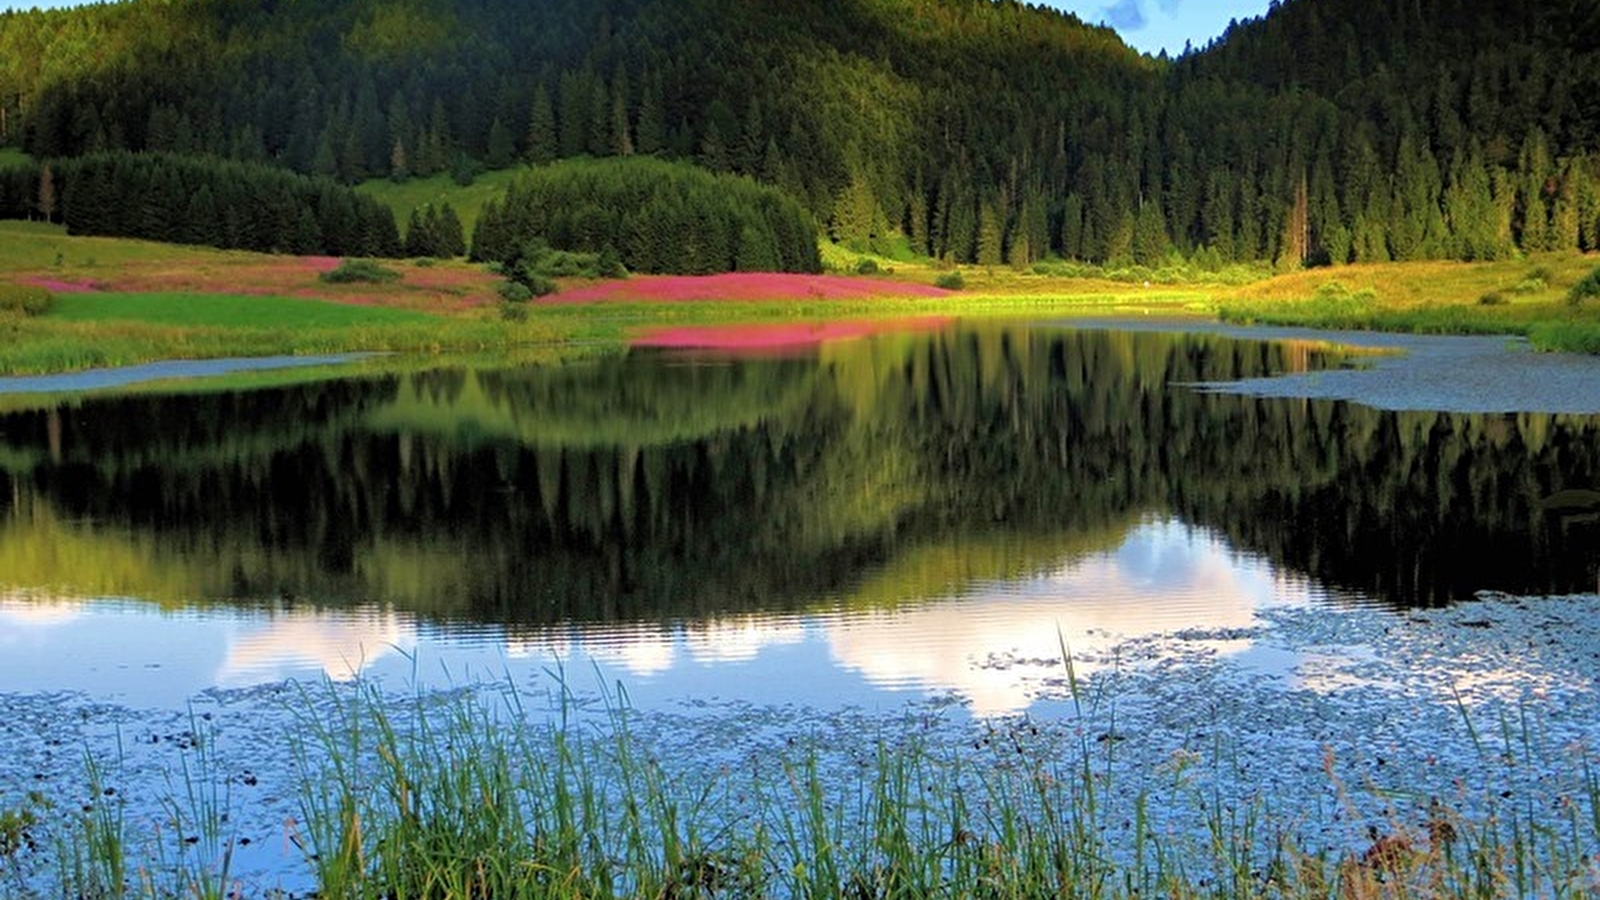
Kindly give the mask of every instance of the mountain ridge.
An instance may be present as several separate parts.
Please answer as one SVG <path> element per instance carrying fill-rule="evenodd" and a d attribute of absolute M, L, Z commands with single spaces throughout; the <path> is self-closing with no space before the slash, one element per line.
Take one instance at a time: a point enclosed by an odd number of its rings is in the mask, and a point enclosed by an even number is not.
<path fill-rule="evenodd" d="M 1209 260 L 1266 259 L 1291 264 L 1421 258 L 1492 258 L 1521 250 L 1600 248 L 1600 181 L 1593 152 L 1600 137 L 1600 86 L 1587 36 L 1600 33 L 1600 15 L 1577 1 L 1410 0 L 1372 5 L 1345 0 L 1288 0 L 1175 62 L 1137 54 L 1109 30 L 1052 9 L 1005 0 L 547 0 L 533 7 L 501 0 L 271 0 L 258 4 L 172 0 L 0 15 L 0 138 L 45 159 L 115 148 L 221 155 L 354 181 L 560 158 L 639 154 L 691 159 L 712 170 L 747 174 L 794 194 L 841 243 L 967 262 L 1026 265 L 1050 254 L 1112 265 L 1155 265 L 1172 253 Z"/>

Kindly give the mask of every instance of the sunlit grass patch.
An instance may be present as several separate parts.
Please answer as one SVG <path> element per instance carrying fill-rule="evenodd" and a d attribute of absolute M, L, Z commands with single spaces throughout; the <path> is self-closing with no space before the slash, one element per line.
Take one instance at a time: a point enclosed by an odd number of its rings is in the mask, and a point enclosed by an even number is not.
<path fill-rule="evenodd" d="M 1227 292 L 1217 304 L 1219 316 L 1229 322 L 1441 334 L 1503 334 L 1527 336 L 1537 349 L 1594 352 L 1600 348 L 1600 310 L 1569 305 L 1565 297 L 1594 265 L 1596 259 L 1577 254 L 1548 254 L 1529 259 L 1481 263 L 1439 261 L 1351 266 L 1306 270 Z"/>
<path fill-rule="evenodd" d="M 61 273 L 106 272 L 127 264 L 166 260 L 176 263 L 191 264 L 204 259 L 245 255 L 238 251 L 231 252 L 158 243 L 133 239 L 69 236 L 61 226 L 38 222 L 0 221 L 0 277 L 18 272 L 46 270 Z"/>

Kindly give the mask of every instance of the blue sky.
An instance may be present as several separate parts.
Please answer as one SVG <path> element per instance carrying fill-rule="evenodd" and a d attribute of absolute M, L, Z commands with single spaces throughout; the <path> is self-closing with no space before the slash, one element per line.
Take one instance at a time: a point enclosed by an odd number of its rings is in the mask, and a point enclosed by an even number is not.
<path fill-rule="evenodd" d="M 1231 20 L 1259 16 L 1267 11 L 1269 0 L 1042 0 L 1048 5 L 1071 12 L 1087 23 L 1108 25 L 1116 29 L 1127 43 L 1139 50 L 1153 54 L 1165 49 L 1172 57 L 1181 53 L 1187 39 L 1197 50 L 1223 33 Z"/>
<path fill-rule="evenodd" d="M 1129 44 L 1142 51 L 1154 54 L 1164 48 L 1173 56 L 1181 52 L 1187 39 L 1198 49 L 1222 34 L 1231 19 L 1256 16 L 1266 12 L 1269 0 L 1042 0 L 1049 5 L 1072 12 L 1088 23 L 1109 25 L 1117 30 Z M 72 5 L 74 0 L 0 0 L 0 9 L 7 9 Z"/>

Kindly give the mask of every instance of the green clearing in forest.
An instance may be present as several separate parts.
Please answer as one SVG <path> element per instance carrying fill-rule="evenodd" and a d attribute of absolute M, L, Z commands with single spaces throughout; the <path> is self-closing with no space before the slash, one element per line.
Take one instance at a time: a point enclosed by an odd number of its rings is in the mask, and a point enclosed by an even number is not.
<path fill-rule="evenodd" d="M 469 244 L 482 208 L 488 200 L 501 198 L 515 178 L 526 171 L 525 166 L 509 169 L 486 172 L 477 176 L 471 185 L 461 186 L 446 172 L 425 178 L 411 178 L 399 183 L 389 179 L 371 179 L 357 186 L 356 190 L 371 196 L 391 209 L 403 232 L 412 210 L 428 204 L 439 207 L 448 202 L 458 215 Z"/>

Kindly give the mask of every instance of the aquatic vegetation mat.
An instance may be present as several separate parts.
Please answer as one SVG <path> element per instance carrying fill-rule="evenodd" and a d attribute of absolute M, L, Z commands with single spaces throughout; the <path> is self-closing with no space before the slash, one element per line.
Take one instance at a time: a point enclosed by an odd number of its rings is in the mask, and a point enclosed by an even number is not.
<path fill-rule="evenodd" d="M 974 720 L 951 698 L 933 698 L 891 710 L 823 710 L 698 700 L 659 710 L 631 709 L 624 690 L 556 672 L 515 684 L 505 677 L 434 691 L 356 681 L 206 692 L 186 710 L 152 714 L 64 695 L 8 697 L 0 752 L 0 882 L 8 896 L 252 897 L 799 896 L 1586 896 L 1600 889 L 1600 781 L 1595 754 L 1600 596 L 1562 598 L 1488 597 L 1447 610 L 1394 613 L 1357 606 L 1269 609 L 1252 629 L 1196 629 L 1127 641 L 1091 660 L 1070 655 L 1035 686 L 1042 702 L 1030 716 Z M 1217 649 L 1247 636 L 1254 649 L 1241 656 Z"/>

